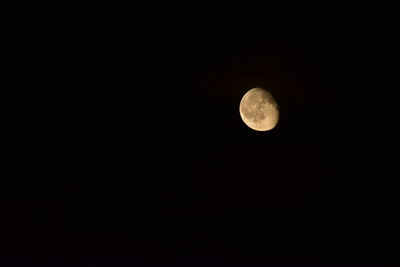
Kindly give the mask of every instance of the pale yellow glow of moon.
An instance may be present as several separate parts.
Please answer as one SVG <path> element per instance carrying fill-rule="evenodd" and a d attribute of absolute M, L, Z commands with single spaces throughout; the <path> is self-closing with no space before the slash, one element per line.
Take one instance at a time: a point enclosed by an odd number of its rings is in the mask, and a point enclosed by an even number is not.
<path fill-rule="evenodd" d="M 244 123 L 250 128 L 257 131 L 267 131 L 273 129 L 277 125 L 279 118 L 279 110 L 278 106 L 276 102 L 272 96 L 267 90 L 260 88 L 253 88 L 246 93 L 242 98 L 240 104 L 239 111 L 240 109 L 240 115 Z"/>

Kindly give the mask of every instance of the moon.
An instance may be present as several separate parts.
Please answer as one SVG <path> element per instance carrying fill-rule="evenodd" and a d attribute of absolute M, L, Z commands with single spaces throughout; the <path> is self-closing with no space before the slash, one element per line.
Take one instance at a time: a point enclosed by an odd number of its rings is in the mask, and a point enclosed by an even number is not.
<path fill-rule="evenodd" d="M 240 104 L 239 111 L 240 109 L 240 115 L 244 123 L 250 128 L 257 131 L 266 131 L 271 130 L 277 125 L 279 118 L 279 109 L 277 104 L 272 95 L 266 90 L 262 88 L 253 88 L 246 93 L 242 98 Z"/>

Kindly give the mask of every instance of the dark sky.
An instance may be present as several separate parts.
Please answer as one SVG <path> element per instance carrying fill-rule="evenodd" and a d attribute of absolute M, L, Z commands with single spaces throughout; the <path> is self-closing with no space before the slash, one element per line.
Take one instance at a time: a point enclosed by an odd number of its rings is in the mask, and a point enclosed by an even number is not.
<path fill-rule="evenodd" d="M 371 7 L 362 3 L 340 7 L 319 4 L 251 6 L 233 2 L 229 4 L 163 5 L 117 3 L 89 5 L 58 4 L 24 7 L 12 22 L 17 38 L 13 63 L 9 67 L 15 74 L 13 86 L 2 91 L 3 130 L 6 134 L 3 167 L 6 174 L 2 180 L 2 208 L 5 222 L 7 266 L 105 266 L 354 266 L 394 266 L 399 209 L 398 128 L 397 105 L 399 50 L 399 25 L 395 9 Z M 274 130 L 267 132 L 252 131 L 241 122 L 238 105 L 243 94 L 253 87 L 264 87 L 274 95 L 280 107 L 280 122 Z"/>

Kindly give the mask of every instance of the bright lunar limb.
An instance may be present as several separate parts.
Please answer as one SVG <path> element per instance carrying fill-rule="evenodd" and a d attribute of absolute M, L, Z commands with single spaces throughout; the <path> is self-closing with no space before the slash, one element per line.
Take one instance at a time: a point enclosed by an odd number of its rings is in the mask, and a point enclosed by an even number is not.
<path fill-rule="evenodd" d="M 245 124 L 249 127 L 254 130 L 261 131 L 266 131 L 270 130 L 274 128 L 278 122 L 279 116 L 279 111 L 278 106 L 274 99 L 270 93 L 264 89 L 260 88 L 253 88 L 246 93 L 242 98 L 240 104 L 240 115 Z"/>

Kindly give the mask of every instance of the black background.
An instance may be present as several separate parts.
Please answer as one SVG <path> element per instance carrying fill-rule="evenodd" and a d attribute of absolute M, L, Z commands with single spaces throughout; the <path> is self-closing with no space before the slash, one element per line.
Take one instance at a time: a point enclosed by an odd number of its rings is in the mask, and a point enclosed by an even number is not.
<path fill-rule="evenodd" d="M 17 38 L 11 53 L 14 58 L 9 67 L 14 73 L 12 86 L 2 92 L 4 147 L 2 198 L 5 240 L 3 260 L 6 266 L 217 266 L 284 266 L 395 265 L 397 248 L 396 241 L 399 210 L 397 100 L 399 51 L 397 9 L 373 7 L 364 3 L 342 6 L 323 4 L 291 4 L 252 6 L 238 3 L 146 4 L 117 2 L 92 5 L 64 3 L 21 6 L 18 16 L 12 22 Z M 254 87 L 264 87 L 274 95 L 280 107 L 280 122 L 274 130 L 267 132 L 252 131 L 243 124 L 237 107 L 243 94 Z"/>

